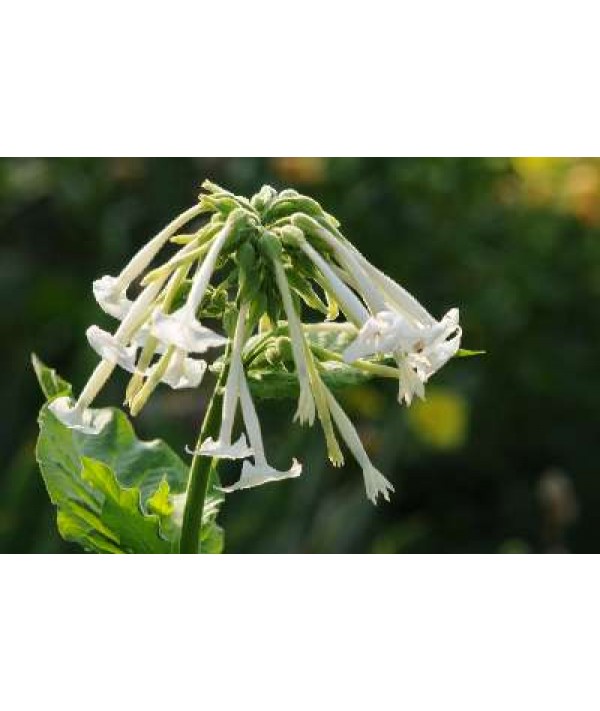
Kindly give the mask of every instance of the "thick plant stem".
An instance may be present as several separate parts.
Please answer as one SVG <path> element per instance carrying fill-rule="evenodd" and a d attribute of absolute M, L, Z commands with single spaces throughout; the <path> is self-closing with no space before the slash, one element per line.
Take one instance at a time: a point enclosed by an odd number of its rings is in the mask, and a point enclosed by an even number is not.
<path fill-rule="evenodd" d="M 182 554 L 196 554 L 200 552 L 200 533 L 205 502 L 210 474 L 213 468 L 217 466 L 219 460 L 195 454 L 191 463 L 178 552 Z M 217 436 L 220 422 L 222 397 L 219 392 L 228 370 L 225 366 L 221 373 L 211 401 L 207 410 L 196 445 L 196 451 L 200 448 L 202 442 L 205 438 Z"/>

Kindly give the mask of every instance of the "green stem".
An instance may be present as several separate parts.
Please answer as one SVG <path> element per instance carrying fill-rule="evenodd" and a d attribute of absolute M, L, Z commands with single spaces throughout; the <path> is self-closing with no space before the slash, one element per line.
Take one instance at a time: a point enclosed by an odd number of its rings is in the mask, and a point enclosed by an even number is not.
<path fill-rule="evenodd" d="M 357 368 L 366 372 L 383 377 L 397 379 L 400 374 L 399 369 L 380 364 L 362 360 L 356 360 L 349 364 L 353 367 Z M 315 354 L 326 360 L 346 363 L 342 355 L 311 343 L 310 348 Z"/>
<path fill-rule="evenodd" d="M 217 467 L 219 460 L 194 454 L 190 468 L 189 477 L 178 552 L 182 554 L 196 554 L 200 552 L 200 534 L 205 500 L 211 471 Z M 195 449 L 198 451 L 204 439 L 208 437 L 217 437 L 220 422 L 222 398 L 220 394 L 221 386 L 225 379 L 228 368 L 224 367 L 221 372 L 212 398 L 205 415 Z"/>

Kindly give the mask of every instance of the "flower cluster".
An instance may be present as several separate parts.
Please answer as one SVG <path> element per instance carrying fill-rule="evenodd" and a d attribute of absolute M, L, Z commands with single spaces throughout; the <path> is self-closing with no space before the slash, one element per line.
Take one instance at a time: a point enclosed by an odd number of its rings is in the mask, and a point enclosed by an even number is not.
<path fill-rule="evenodd" d="M 103 426 L 90 407 L 117 366 L 132 374 L 124 398 L 133 416 L 140 412 L 160 382 L 174 388 L 197 388 L 208 369 L 202 356 L 209 350 L 226 347 L 216 392 L 222 399 L 220 431 L 213 437 L 206 437 L 192 453 L 198 456 L 244 460 L 239 481 L 222 490 L 228 492 L 302 474 L 302 466 L 295 458 L 288 470 L 278 470 L 267 463 L 258 416 L 248 382 L 247 360 L 255 344 L 270 333 L 280 334 L 280 347 L 288 346 L 299 395 L 294 420 L 311 427 L 318 417 L 323 430 L 329 458 L 336 467 L 344 464 L 338 435 L 362 467 L 367 497 L 375 504 L 380 495 L 387 499 L 394 486 L 373 466 L 354 427 L 325 380 L 321 352 L 309 341 L 302 319 L 304 308 L 320 311 L 328 322 L 345 316 L 354 337 L 339 358 L 359 370 L 398 378 L 400 401 L 410 405 L 414 396 L 424 398 L 425 384 L 459 349 L 461 334 L 457 309 L 451 309 L 439 322 L 401 286 L 375 267 L 339 232 L 339 223 L 313 200 L 292 190 L 277 191 L 266 185 L 249 201 L 206 181 L 198 204 L 181 214 L 145 245 L 117 276 L 105 276 L 94 282 L 93 293 L 101 308 L 120 323 L 113 334 L 92 325 L 87 332 L 88 341 L 101 359 L 76 401 L 64 396 L 53 401 L 49 408 L 66 426 L 93 435 Z M 151 268 L 154 259 L 170 244 L 180 248 L 158 267 Z M 201 216 L 207 218 L 199 229 L 181 234 L 182 228 Z M 237 412 L 240 408 L 245 430 L 236 439 L 234 433 Z M 222 325 L 223 334 L 210 327 L 217 319 Z"/>

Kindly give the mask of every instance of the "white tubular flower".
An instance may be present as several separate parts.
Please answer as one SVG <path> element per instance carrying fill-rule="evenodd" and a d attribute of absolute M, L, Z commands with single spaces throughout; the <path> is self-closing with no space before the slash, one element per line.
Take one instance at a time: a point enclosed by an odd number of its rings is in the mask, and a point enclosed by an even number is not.
<path fill-rule="evenodd" d="M 184 306 L 171 314 L 166 314 L 161 311 L 155 313 L 153 321 L 153 334 L 162 342 L 176 347 L 187 352 L 202 353 L 213 347 L 220 347 L 226 344 L 227 339 L 202 325 L 196 318 L 196 313 L 201 303 L 215 268 L 218 257 L 235 224 L 234 220 L 229 220 L 220 232 L 215 237 L 205 258 L 193 279 L 192 286 L 187 300 Z"/>
<path fill-rule="evenodd" d="M 329 390 L 327 390 L 327 396 L 332 416 L 340 434 L 362 469 L 367 497 L 375 506 L 380 495 L 389 502 L 389 493 L 394 491 L 393 485 L 373 466 L 355 429 L 349 418 Z"/>
<path fill-rule="evenodd" d="M 421 331 L 397 313 L 390 311 L 382 311 L 366 320 L 354 341 L 346 348 L 343 355 L 345 360 L 349 363 L 361 358 L 376 354 L 388 354 L 403 349 L 405 343 L 415 344 L 419 339 Z"/>
<path fill-rule="evenodd" d="M 398 400 L 410 405 L 414 396 L 425 399 L 424 383 L 451 358 L 455 355 L 460 345 L 461 331 L 459 324 L 459 310 L 454 308 L 449 311 L 441 321 L 426 325 L 411 321 L 402 314 L 390 311 L 381 312 L 368 319 L 353 342 L 344 351 L 344 359 L 349 362 L 372 355 L 394 354 L 401 372 Z"/>
<path fill-rule="evenodd" d="M 240 389 L 241 374 L 243 370 L 241 357 L 249 305 L 244 303 L 240 310 L 236 326 L 232 347 L 230 368 L 225 388 L 222 411 L 222 420 L 219 435 L 217 441 L 210 437 L 203 441 L 199 450 L 191 453 L 218 458 L 237 459 L 243 458 L 253 455 L 253 450 L 248 445 L 244 434 L 234 443 L 232 443 L 232 435 Z"/>
<path fill-rule="evenodd" d="M 240 398 L 245 427 L 253 452 L 254 463 L 244 461 L 240 478 L 236 483 L 228 487 L 222 487 L 221 491 L 229 493 L 237 490 L 251 488 L 269 482 L 298 477 L 302 472 L 302 465 L 294 458 L 289 470 L 281 471 L 274 468 L 268 464 L 265 454 L 260 424 L 243 370 L 240 377 Z"/>
<path fill-rule="evenodd" d="M 98 434 L 106 423 L 106 419 L 99 418 L 98 414 L 87 409 L 112 373 L 116 365 L 103 359 L 97 366 L 76 402 L 66 396 L 60 397 L 52 401 L 49 406 L 49 410 L 55 415 L 60 422 L 69 428 L 87 434 Z"/>
<path fill-rule="evenodd" d="M 113 335 L 93 324 L 87 329 L 86 334 L 90 346 L 100 355 L 102 359 L 119 366 L 123 369 L 131 373 L 135 373 L 135 367 L 137 348 L 135 345 L 126 347 L 119 343 Z"/>
<path fill-rule="evenodd" d="M 454 356 L 460 347 L 462 331 L 459 325 L 459 309 L 453 308 L 446 314 L 436 327 L 431 329 L 432 336 L 423 343 L 421 349 L 408 355 L 408 360 L 416 369 L 419 376 L 425 382 Z"/>
<path fill-rule="evenodd" d="M 368 311 L 353 291 L 343 282 L 324 258 L 304 239 L 300 245 L 302 250 L 310 260 L 314 263 L 328 283 L 330 290 L 336 298 L 343 312 L 353 323 L 359 327 L 368 319 L 370 315 Z"/>
<path fill-rule="evenodd" d="M 381 291 L 388 306 L 415 322 L 428 326 L 434 325 L 436 321 L 433 317 L 414 296 L 391 278 L 368 261 L 352 243 L 346 242 L 347 246 L 351 250 L 366 273 Z"/>
<path fill-rule="evenodd" d="M 200 205 L 196 205 L 183 213 L 170 223 L 141 249 L 124 268 L 118 276 L 106 275 L 93 282 L 93 291 L 95 299 L 103 310 L 110 315 L 120 320 L 124 318 L 133 304 L 126 296 L 126 292 L 131 283 L 147 268 L 154 258 L 171 237 L 185 224 L 201 213 L 203 209 Z"/>
<path fill-rule="evenodd" d="M 106 275 L 93 282 L 93 296 L 104 312 L 118 320 L 123 321 L 133 302 L 126 295 L 126 289 L 121 288 L 119 277 Z"/>
<path fill-rule="evenodd" d="M 284 269 L 279 259 L 274 258 L 273 262 L 277 284 L 280 292 L 287 320 L 293 355 L 300 391 L 297 410 L 294 417 L 294 421 L 298 420 L 301 425 L 307 423 L 312 427 L 315 417 L 315 404 L 311 389 L 307 363 L 306 358 L 304 337 L 300 320 L 293 303 L 289 286 Z"/>
<path fill-rule="evenodd" d="M 332 250 L 337 260 L 349 274 L 358 291 L 374 314 L 385 309 L 386 305 L 380 289 L 376 287 L 371 278 L 367 275 L 350 248 L 318 223 L 310 218 L 304 218 L 312 223 L 312 231 L 320 237 Z"/>
<path fill-rule="evenodd" d="M 122 354 L 118 346 L 125 347 L 146 316 L 151 304 L 157 296 L 164 281 L 157 280 L 142 291 L 119 326 L 114 336 L 110 337 L 110 349 L 105 338 L 93 331 L 91 340 L 97 340 L 97 345 L 106 351 L 108 358 L 104 357 L 96 367 L 81 393 L 76 403 L 67 397 L 58 398 L 51 403 L 49 408 L 58 419 L 67 427 L 89 434 L 97 434 L 104 425 L 105 421 L 96 414 L 87 411 L 90 406 L 109 378 L 117 365 L 118 357 Z M 127 357 L 124 362 L 128 364 Z"/>
<path fill-rule="evenodd" d="M 152 334 L 161 342 L 164 348 L 165 344 L 172 345 L 186 352 L 197 353 L 201 354 L 212 348 L 223 347 L 227 342 L 227 338 L 202 325 L 197 319 L 194 312 L 185 306 L 171 314 L 165 314 L 161 311 L 157 311 L 153 318 Z"/>
<path fill-rule="evenodd" d="M 207 361 L 186 357 L 186 352 L 179 349 L 176 349 L 171 357 L 167 368 L 161 379 L 165 383 L 174 389 L 194 388 L 198 387 L 202 380 L 207 368 Z M 153 365 L 145 374 L 150 377 L 155 367 L 157 366 Z"/>

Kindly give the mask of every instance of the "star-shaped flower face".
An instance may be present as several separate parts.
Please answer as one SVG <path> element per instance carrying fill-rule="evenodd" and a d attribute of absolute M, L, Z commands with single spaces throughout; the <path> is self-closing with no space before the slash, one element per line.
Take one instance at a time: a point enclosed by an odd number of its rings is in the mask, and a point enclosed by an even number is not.
<path fill-rule="evenodd" d="M 462 330 L 459 325 L 459 310 L 455 308 L 449 311 L 438 324 L 431 328 L 429 337 L 424 339 L 421 348 L 409 354 L 407 360 L 416 370 L 420 378 L 425 382 L 451 359 L 457 352 L 460 346 L 462 334 Z"/>

